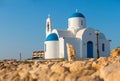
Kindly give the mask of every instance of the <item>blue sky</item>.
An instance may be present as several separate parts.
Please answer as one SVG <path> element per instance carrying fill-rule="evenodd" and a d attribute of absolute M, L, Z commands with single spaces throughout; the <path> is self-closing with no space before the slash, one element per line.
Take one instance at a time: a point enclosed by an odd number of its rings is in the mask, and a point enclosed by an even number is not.
<path fill-rule="evenodd" d="M 0 0 L 0 59 L 10 59 L 14 58 L 18 60 L 20 51 L 22 55 L 22 58 L 29 58 L 32 56 L 32 52 L 36 50 L 43 50 L 44 46 L 45 34 L 45 22 L 48 14 L 51 14 L 53 28 L 60 29 L 67 29 L 67 20 L 71 14 L 75 12 L 76 8 L 83 14 L 86 18 L 87 27 L 91 27 L 99 30 L 105 34 L 107 39 L 111 39 L 112 40 L 111 45 L 111 49 L 120 46 L 120 0 Z"/>

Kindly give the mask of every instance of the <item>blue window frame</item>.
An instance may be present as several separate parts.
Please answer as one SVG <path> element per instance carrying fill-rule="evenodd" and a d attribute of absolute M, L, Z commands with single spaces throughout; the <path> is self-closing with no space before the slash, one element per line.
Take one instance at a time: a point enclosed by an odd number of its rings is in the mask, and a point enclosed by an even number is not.
<path fill-rule="evenodd" d="M 104 53 L 105 49 L 105 44 L 103 42 L 102 46 L 102 50 Z"/>

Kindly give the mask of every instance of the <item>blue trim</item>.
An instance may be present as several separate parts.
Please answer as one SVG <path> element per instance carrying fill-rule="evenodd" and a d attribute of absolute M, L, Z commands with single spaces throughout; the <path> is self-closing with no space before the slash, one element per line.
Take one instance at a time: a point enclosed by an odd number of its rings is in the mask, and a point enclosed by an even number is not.
<path fill-rule="evenodd" d="M 46 39 L 46 41 L 58 41 L 59 40 L 57 34 L 56 33 L 52 33 L 48 35 Z"/>
<path fill-rule="evenodd" d="M 87 58 L 93 58 L 93 42 L 92 41 L 88 41 L 87 44 Z"/>
<path fill-rule="evenodd" d="M 105 44 L 103 42 L 102 46 L 102 50 L 104 53 L 105 49 Z"/>
<path fill-rule="evenodd" d="M 86 17 L 82 14 L 77 12 L 75 13 L 73 13 L 70 17 L 70 18 L 75 17 L 81 17 L 85 18 Z"/>

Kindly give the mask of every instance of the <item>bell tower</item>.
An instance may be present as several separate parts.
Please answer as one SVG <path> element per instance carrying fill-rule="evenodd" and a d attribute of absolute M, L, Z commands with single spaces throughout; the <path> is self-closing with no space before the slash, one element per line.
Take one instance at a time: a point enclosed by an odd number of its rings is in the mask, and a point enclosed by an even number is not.
<path fill-rule="evenodd" d="M 46 18 L 46 36 L 47 38 L 48 34 L 50 34 L 52 30 L 51 20 L 50 15 L 49 13 L 47 20 Z"/>

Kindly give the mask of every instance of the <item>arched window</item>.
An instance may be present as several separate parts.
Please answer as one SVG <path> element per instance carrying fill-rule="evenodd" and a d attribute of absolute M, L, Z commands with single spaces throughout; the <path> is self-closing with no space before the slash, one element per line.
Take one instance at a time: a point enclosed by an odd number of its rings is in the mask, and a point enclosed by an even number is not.
<path fill-rule="evenodd" d="M 82 19 L 81 21 L 81 25 L 85 24 L 84 23 Z"/>
<path fill-rule="evenodd" d="M 105 44 L 103 42 L 102 46 L 102 50 L 104 53 L 105 49 Z"/>
<path fill-rule="evenodd" d="M 47 31 L 49 31 L 50 27 L 49 28 L 49 23 L 47 23 Z"/>

